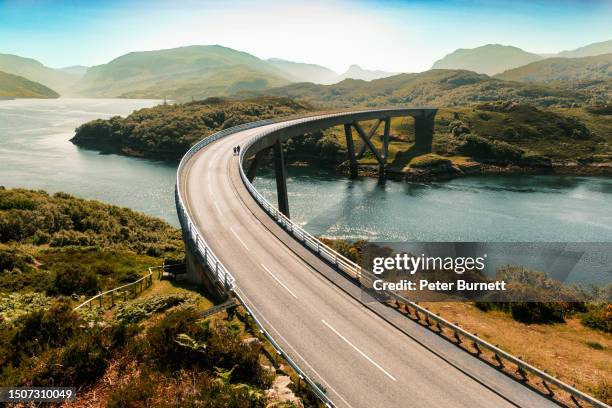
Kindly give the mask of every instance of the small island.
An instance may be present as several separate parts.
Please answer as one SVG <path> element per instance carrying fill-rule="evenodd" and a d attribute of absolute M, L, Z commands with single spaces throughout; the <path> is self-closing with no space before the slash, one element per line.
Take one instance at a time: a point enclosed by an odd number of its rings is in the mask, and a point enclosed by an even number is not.
<path fill-rule="evenodd" d="M 486 173 L 565 173 L 589 175 L 612 175 L 612 126 L 609 119 L 612 112 L 611 105 L 572 107 L 539 107 L 534 104 L 500 101 L 474 104 L 463 107 L 441 108 L 436 116 L 432 154 L 414 155 L 410 153 L 414 138 L 411 122 L 397 119 L 392 121 L 387 176 L 394 179 L 423 181 Z M 116 117 L 91 121 L 78 127 L 71 141 L 78 146 L 101 151 L 155 159 L 178 160 L 195 142 L 220 130 L 257 120 L 307 114 L 318 109 L 309 103 L 282 97 L 258 97 L 243 100 L 214 98 L 182 104 L 163 105 L 139 110 L 124 118 Z M 342 128 L 337 127 L 291 139 L 284 144 L 290 165 L 320 165 L 336 169 L 339 174 L 347 174 L 346 142 Z M 376 176 L 378 166 L 373 156 L 367 150 L 359 161 L 359 174 L 366 176 Z M 382 144 L 382 129 L 378 129 L 371 141 L 379 149 Z"/>

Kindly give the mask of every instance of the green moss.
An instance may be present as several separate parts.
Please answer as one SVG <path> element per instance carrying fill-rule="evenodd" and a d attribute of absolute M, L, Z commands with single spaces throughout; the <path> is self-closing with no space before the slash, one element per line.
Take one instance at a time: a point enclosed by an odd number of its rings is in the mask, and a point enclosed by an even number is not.
<path fill-rule="evenodd" d="M 423 169 L 428 168 L 443 166 L 447 166 L 451 165 L 451 161 L 447 158 L 442 157 L 436 154 L 428 154 L 424 155 L 418 156 L 412 159 L 409 163 L 410 167 Z"/>

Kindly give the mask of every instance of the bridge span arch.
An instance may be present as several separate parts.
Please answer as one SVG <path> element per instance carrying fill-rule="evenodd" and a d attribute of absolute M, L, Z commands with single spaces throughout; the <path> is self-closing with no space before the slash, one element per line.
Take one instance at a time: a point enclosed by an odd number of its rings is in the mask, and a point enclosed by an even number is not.
<path fill-rule="evenodd" d="M 548 399 L 515 381 L 486 363 L 471 356 L 434 333 L 378 303 L 368 305 L 361 302 L 359 267 L 323 245 L 261 196 L 249 181 L 249 170 L 242 169 L 245 159 L 286 140 L 315 129 L 344 125 L 368 136 L 358 123 L 365 120 L 385 120 L 391 117 L 414 115 L 418 133 L 426 135 L 436 110 L 379 109 L 319 115 L 297 119 L 257 122 L 222 131 L 197 143 L 182 159 L 177 172 L 176 204 L 186 246 L 189 278 L 205 282 L 221 296 L 236 296 L 259 325 L 263 333 L 296 371 L 302 375 L 325 404 L 338 407 L 536 407 L 557 406 Z M 243 146 L 240 156 L 233 155 L 232 148 L 237 145 Z M 419 143 L 431 146 L 426 136 Z"/>
<path fill-rule="evenodd" d="M 347 147 L 347 155 L 351 177 L 357 177 L 357 160 L 361 158 L 368 148 L 379 164 L 379 178 L 384 180 L 386 171 L 390 138 L 391 119 L 398 117 L 414 117 L 414 130 L 415 140 L 411 150 L 416 154 L 430 153 L 432 149 L 434 122 L 437 109 L 433 108 L 405 108 L 403 109 L 390 109 L 368 110 L 313 116 L 295 121 L 288 121 L 280 123 L 249 141 L 241 153 L 241 164 L 244 164 L 244 159 L 253 155 L 251 163 L 246 172 L 248 181 L 253 181 L 258 167 L 265 151 L 273 147 L 278 203 L 278 208 L 285 216 L 289 217 L 289 206 L 286 182 L 286 171 L 282 143 L 288 139 L 302 136 L 306 134 L 330 128 L 335 126 L 344 125 L 344 129 Z M 382 137 L 382 150 L 377 149 L 371 141 L 381 124 L 385 125 Z M 359 122 L 377 120 L 367 132 Z M 356 152 L 353 129 L 362 143 L 361 149 Z"/>

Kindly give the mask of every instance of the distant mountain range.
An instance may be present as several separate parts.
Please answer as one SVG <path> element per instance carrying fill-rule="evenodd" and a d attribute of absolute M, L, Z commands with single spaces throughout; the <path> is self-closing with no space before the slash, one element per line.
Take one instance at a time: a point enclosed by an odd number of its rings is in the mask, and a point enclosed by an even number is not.
<path fill-rule="evenodd" d="M 484 73 L 490 76 L 548 58 L 558 57 L 571 58 L 584 57 L 612 53 L 612 40 L 603 42 L 595 43 L 569 51 L 564 51 L 557 54 L 550 54 L 540 55 L 527 52 L 517 47 L 495 44 L 488 44 L 480 47 L 469 49 L 459 49 L 447 55 L 433 64 L 432 69 L 465 69 L 480 73 Z"/>
<path fill-rule="evenodd" d="M 309 83 L 296 83 L 255 93 L 242 92 L 241 96 L 246 98 L 264 94 L 299 99 L 319 107 L 341 108 L 359 106 L 373 107 L 378 106 L 403 105 L 447 107 L 452 106 L 464 106 L 477 103 L 492 102 L 500 100 L 513 101 L 541 106 L 605 103 L 610 100 L 612 88 L 598 92 L 587 92 L 569 87 L 557 87 L 503 80 L 465 70 L 434 69 L 423 73 L 400 74 L 385 78 L 369 81 L 348 79 L 336 84 L 328 85 L 320 85 Z"/>
<path fill-rule="evenodd" d="M 69 74 L 71 74 L 77 77 L 81 77 L 85 75 L 86 72 L 89 67 L 80 65 L 75 65 L 71 66 L 59 68 L 59 70 Z"/>
<path fill-rule="evenodd" d="M 565 51 L 548 58 L 510 46 L 491 44 L 471 49 L 458 49 L 433 64 L 434 69 L 420 74 L 396 74 L 383 71 L 363 69 L 353 64 L 345 73 L 339 74 L 321 65 L 289 61 L 275 58 L 264 60 L 248 53 L 217 45 L 200 45 L 161 50 L 127 53 L 105 64 L 89 67 L 73 66 L 56 69 L 48 67 L 33 59 L 0 53 L 0 71 L 19 76 L 41 84 L 63 95 L 72 96 L 143 98 L 166 98 L 180 101 L 241 94 L 284 93 L 299 97 L 296 90 L 303 89 L 308 97 L 312 97 L 312 90 L 321 95 L 331 89 L 335 92 L 349 92 L 351 98 L 362 99 L 352 91 L 368 89 L 367 96 L 395 93 L 393 89 L 387 89 L 385 84 L 409 78 L 436 81 L 443 80 L 433 73 L 439 70 L 466 71 L 496 76 L 498 80 L 507 80 L 547 84 L 562 81 L 610 81 L 610 58 L 597 54 L 612 53 L 612 40 L 585 46 L 571 51 Z M 589 83 L 590 95 L 609 93 L 610 84 Z M 431 98 L 416 94 L 407 99 L 414 101 L 437 101 L 441 103 L 446 99 L 441 95 Z M 438 89 L 438 83 L 427 87 L 416 87 L 412 92 Z M 449 81 L 465 81 L 469 77 L 463 74 Z M 406 97 L 392 98 L 385 99 L 392 104 L 395 99 L 403 102 Z M 370 95 L 371 86 L 382 87 Z M 592 53 L 598 57 L 581 57 Z M 501 82 L 489 82 L 490 87 Z M 464 94 L 459 100 L 466 101 Z M 566 85 L 575 88 L 575 83 Z"/>
<path fill-rule="evenodd" d="M 490 76 L 504 71 L 513 68 L 528 64 L 542 59 L 542 57 L 536 54 L 529 53 L 517 47 L 494 44 L 488 44 L 483 46 L 471 49 L 459 49 L 447 55 L 433 64 L 432 69 L 463 69 L 486 74 Z"/>
<path fill-rule="evenodd" d="M 313 64 L 301 63 L 275 58 L 266 60 L 268 63 L 285 73 L 286 77 L 294 82 L 311 82 L 321 84 L 330 84 L 338 82 L 339 75 L 330 69 L 319 65 Z"/>
<path fill-rule="evenodd" d="M 595 56 L 603 54 L 607 54 L 612 53 L 612 40 L 594 43 L 569 51 L 565 51 L 559 52 L 556 56 L 560 57 L 571 58 L 575 58 L 591 56 Z"/>
<path fill-rule="evenodd" d="M 524 82 L 529 82 L 548 83 L 560 81 L 581 81 L 604 80 L 612 80 L 612 53 L 590 57 L 574 58 L 563 58 L 561 57 L 549 58 L 506 71 L 500 74 L 496 75 L 497 78 Z"/>
<path fill-rule="evenodd" d="M 108 63 L 89 68 L 84 76 L 75 84 L 74 91 L 85 96 L 100 97 L 184 98 L 198 98 L 231 94 L 243 90 L 259 90 L 290 83 L 282 71 L 270 64 L 250 54 L 217 45 L 209 46 L 192 46 L 155 51 L 133 52 L 115 59 Z"/>
<path fill-rule="evenodd" d="M 367 70 L 363 69 L 358 65 L 353 64 L 349 68 L 345 73 L 340 75 L 338 81 L 346 79 L 353 79 L 369 81 L 395 75 L 398 73 L 392 73 L 379 70 Z"/>
<path fill-rule="evenodd" d="M 0 98 L 55 98 L 59 97 L 59 94 L 47 87 L 39 83 L 31 81 L 23 77 L 7 73 L 0 71 Z"/>
<path fill-rule="evenodd" d="M 342 74 L 338 74 L 330 69 L 316 64 L 299 63 L 275 58 L 266 60 L 285 73 L 292 82 L 311 82 L 317 84 L 321 84 L 325 85 L 337 83 L 345 79 L 351 79 L 372 80 L 391 76 L 396 74 L 379 70 L 366 70 L 355 64 L 351 65 L 347 71 Z"/>
<path fill-rule="evenodd" d="M 35 60 L 30 58 L 24 58 L 19 56 L 8 54 L 0 54 L 0 71 L 11 74 L 20 76 L 39 83 L 60 93 L 67 92 L 78 78 L 76 75 L 59 70 L 47 67 Z"/>

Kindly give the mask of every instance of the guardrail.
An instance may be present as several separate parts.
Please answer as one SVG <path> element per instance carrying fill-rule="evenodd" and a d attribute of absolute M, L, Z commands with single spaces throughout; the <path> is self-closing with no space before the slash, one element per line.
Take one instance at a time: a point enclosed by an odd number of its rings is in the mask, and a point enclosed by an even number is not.
<path fill-rule="evenodd" d="M 504 368 L 504 360 L 517 366 L 517 374 L 526 381 L 528 373 L 539 378 L 542 385 L 551 398 L 555 397 L 555 392 L 550 386 L 568 394 L 573 402 L 580 408 L 580 401 L 598 408 L 610 408 L 608 405 L 590 396 L 491 344 L 484 340 L 394 292 L 384 291 L 387 296 L 413 310 L 419 320 L 421 314 L 428 327 L 435 326 L 441 333 L 444 328 L 450 329 L 458 344 L 465 339 L 473 344 L 479 356 L 485 349 L 492 353 L 500 368 Z M 358 265 L 335 251 L 298 225 L 294 223 L 271 204 L 259 193 L 248 179 L 244 171 L 244 162 L 249 148 L 259 139 L 284 128 L 308 121 L 342 115 L 351 116 L 352 113 L 337 113 L 300 119 L 279 124 L 256 135 L 252 138 L 242 147 L 239 161 L 241 178 L 248 191 L 259 204 L 279 225 L 322 259 L 329 263 L 359 282 L 364 274 L 370 274 Z M 270 336 L 266 335 L 274 345 L 274 341 Z"/>
<path fill-rule="evenodd" d="M 175 193 L 175 199 L 179 221 L 186 235 L 194 244 L 194 248 L 199 254 L 217 282 L 228 292 L 232 292 L 240 302 L 259 328 L 261 333 L 296 372 L 300 378 L 308 383 L 315 394 L 327 407 L 331 408 L 335 406 L 321 389 L 291 358 L 273 338 L 257 318 L 246 302 L 235 290 L 235 279 L 218 259 L 191 218 L 186 208 L 180 193 L 180 174 L 188 160 L 201 149 L 222 138 L 240 131 L 274 123 L 274 120 L 263 120 L 225 129 L 198 142 L 183 156 L 178 166 Z"/>
<path fill-rule="evenodd" d="M 135 297 L 144 290 L 152 285 L 153 271 L 156 270 L 163 270 L 162 265 L 157 267 L 149 267 L 149 273 L 146 275 L 135 281 L 112 289 L 98 294 L 88 299 L 73 309 L 75 311 L 87 305 L 89 306 L 90 310 L 93 308 L 93 304 L 97 299 L 98 303 L 98 307 L 103 308 L 104 304 L 104 299 L 110 299 L 110 304 L 112 308 L 115 304 L 115 299 L 119 299 L 123 298 L 125 302 L 129 296 Z"/>

